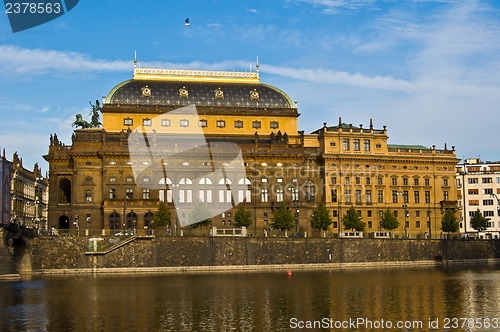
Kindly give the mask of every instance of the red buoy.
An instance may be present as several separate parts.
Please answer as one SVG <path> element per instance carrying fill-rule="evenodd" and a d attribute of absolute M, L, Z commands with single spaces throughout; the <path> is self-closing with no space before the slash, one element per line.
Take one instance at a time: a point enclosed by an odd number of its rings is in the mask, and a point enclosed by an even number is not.
<path fill-rule="evenodd" d="M 287 270 L 288 277 L 289 276 L 293 275 L 292 274 L 292 270 L 288 269 L 290 270 Z"/>

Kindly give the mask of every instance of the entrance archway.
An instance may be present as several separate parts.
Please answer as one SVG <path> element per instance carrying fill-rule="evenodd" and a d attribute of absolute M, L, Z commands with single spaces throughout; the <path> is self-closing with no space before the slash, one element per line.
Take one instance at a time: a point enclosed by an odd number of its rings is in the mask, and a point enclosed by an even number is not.
<path fill-rule="evenodd" d="M 66 230 L 70 228 L 70 219 L 69 217 L 65 215 L 61 215 L 58 220 L 58 228 L 61 229 L 66 229 Z"/>

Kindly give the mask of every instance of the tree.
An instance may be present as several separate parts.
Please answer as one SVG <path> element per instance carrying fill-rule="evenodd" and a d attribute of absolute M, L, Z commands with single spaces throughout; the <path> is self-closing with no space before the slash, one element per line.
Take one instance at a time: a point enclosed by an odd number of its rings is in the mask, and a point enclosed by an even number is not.
<path fill-rule="evenodd" d="M 343 217 L 342 219 L 345 229 L 349 229 L 359 231 L 363 231 L 364 227 L 365 227 L 365 223 L 361 221 L 361 219 L 355 209 L 351 206 L 350 208 Z"/>
<path fill-rule="evenodd" d="M 209 210 L 206 206 L 205 203 L 200 202 L 196 203 L 191 211 L 188 216 L 188 219 L 190 223 L 189 228 L 194 229 L 208 226 L 211 222 L 211 218 L 210 220 L 211 215 Z"/>
<path fill-rule="evenodd" d="M 311 218 L 311 226 L 316 229 L 321 230 L 319 229 L 326 231 L 332 223 L 333 222 L 327 209 L 324 203 L 319 203 L 313 212 Z"/>
<path fill-rule="evenodd" d="M 237 227 L 248 227 L 251 223 L 251 213 L 242 206 L 244 205 L 239 205 L 237 211 L 235 212 L 234 219 L 234 226 Z"/>
<path fill-rule="evenodd" d="M 484 217 L 479 209 L 477 209 L 477 210 L 473 215 L 470 222 L 471 222 L 472 228 L 479 232 L 486 230 L 488 226 L 488 222 L 490 221 L 490 218 L 488 218 Z"/>
<path fill-rule="evenodd" d="M 393 211 L 391 211 L 388 207 L 387 210 L 383 213 L 381 218 L 382 226 L 385 230 L 391 231 L 398 228 L 399 224 L 398 220 L 394 215 Z"/>
<path fill-rule="evenodd" d="M 154 215 L 153 220 L 156 226 L 159 227 L 165 227 L 165 226 L 170 224 L 171 221 L 170 216 L 168 212 L 166 204 L 164 202 L 160 202 L 158 206 L 158 209 Z"/>
<path fill-rule="evenodd" d="M 290 210 L 286 207 L 284 203 L 282 203 L 279 208 L 275 210 L 271 219 L 271 227 L 274 229 L 285 230 L 289 230 L 294 227 L 294 222 L 295 224 L 294 218 Z"/>
<path fill-rule="evenodd" d="M 447 232 L 448 234 L 451 232 L 453 233 L 459 230 L 459 223 L 454 210 L 446 210 L 445 213 L 442 218 L 442 222 L 441 229 L 443 232 Z"/>

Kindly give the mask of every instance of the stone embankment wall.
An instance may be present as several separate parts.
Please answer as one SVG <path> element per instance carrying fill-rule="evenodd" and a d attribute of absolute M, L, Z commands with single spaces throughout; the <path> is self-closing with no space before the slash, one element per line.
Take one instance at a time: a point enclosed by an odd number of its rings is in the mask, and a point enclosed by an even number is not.
<path fill-rule="evenodd" d="M 0 225 L 0 280 L 4 276 L 15 274 L 17 274 L 15 264 L 14 255 L 8 248 L 5 244 L 3 239 L 4 235 L 3 229 Z"/>
<path fill-rule="evenodd" d="M 89 255 L 89 242 L 87 237 L 60 236 L 35 238 L 27 251 L 32 265 L 32 273 L 54 270 L 64 270 L 130 268 L 204 267 L 258 266 L 283 265 L 321 265 L 325 267 L 351 263 L 359 263 L 378 264 L 396 262 L 422 262 L 496 259 L 500 259 L 500 240 L 413 240 L 383 239 L 335 239 L 313 238 L 240 238 L 202 237 L 172 237 L 138 238 L 106 254 Z M 101 247 L 105 248 L 117 243 L 118 239 L 106 238 L 101 243 Z"/>

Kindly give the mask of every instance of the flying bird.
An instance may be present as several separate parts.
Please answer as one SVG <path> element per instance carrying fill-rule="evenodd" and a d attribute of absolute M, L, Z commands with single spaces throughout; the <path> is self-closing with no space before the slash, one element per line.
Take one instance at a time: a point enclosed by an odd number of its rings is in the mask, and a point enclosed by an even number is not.
<path fill-rule="evenodd" d="M 189 18 L 190 17 L 186 18 L 184 25 L 185 26 L 191 26 L 191 24 L 189 22 Z"/>

